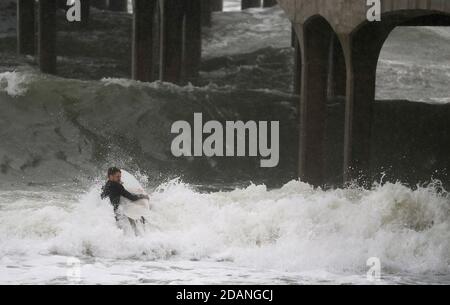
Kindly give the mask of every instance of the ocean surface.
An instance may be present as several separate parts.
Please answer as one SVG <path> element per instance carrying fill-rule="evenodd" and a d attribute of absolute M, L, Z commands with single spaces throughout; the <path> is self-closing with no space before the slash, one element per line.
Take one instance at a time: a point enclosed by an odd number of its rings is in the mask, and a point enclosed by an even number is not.
<path fill-rule="evenodd" d="M 95 49 L 71 48 L 65 42 L 58 60 L 61 76 L 41 75 L 29 58 L 15 58 L 14 51 L 15 19 L 10 8 L 0 6 L 0 191 L 0 284 L 423 284 L 450 284 L 450 196 L 440 182 L 430 178 L 429 182 L 411 186 L 398 182 L 381 180 L 368 190 L 351 185 L 345 188 L 317 189 L 296 179 L 297 119 L 298 97 L 292 95 L 293 52 L 290 46 L 290 23 L 279 8 L 236 11 L 238 1 L 226 1 L 226 12 L 214 13 L 212 28 L 204 31 L 204 61 L 200 77 L 180 86 L 160 82 L 144 83 L 127 80 L 128 63 L 110 53 L 127 53 L 126 33 L 105 31 L 111 24 L 128 23 L 129 15 L 108 13 L 106 22 L 102 12 L 93 11 L 94 25 L 103 25 L 99 29 L 78 33 L 65 28 L 57 35 L 63 42 L 73 41 L 78 46 L 115 42 L 116 48 Z M 432 104 L 450 103 L 450 29 L 441 27 L 405 28 L 395 29 L 384 46 L 378 68 L 377 99 L 399 99 Z M 260 159 L 175 159 L 170 153 L 170 126 L 176 120 L 190 120 L 197 110 L 217 120 L 281 120 L 281 159 L 279 168 L 270 170 L 255 169 Z M 117 165 L 134 173 L 151 195 L 152 218 L 136 237 L 127 225 L 117 226 L 109 203 L 98 198 L 106 167 Z M 367 260 L 378 258 L 381 265 L 381 280 L 369 282 Z"/>

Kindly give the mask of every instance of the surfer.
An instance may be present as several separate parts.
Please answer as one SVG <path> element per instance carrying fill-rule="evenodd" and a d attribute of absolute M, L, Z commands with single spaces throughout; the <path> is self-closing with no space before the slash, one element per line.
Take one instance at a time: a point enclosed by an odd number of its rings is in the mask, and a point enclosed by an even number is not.
<path fill-rule="evenodd" d="M 121 170 L 116 167 L 112 167 L 108 169 L 107 175 L 108 179 L 106 183 L 102 188 L 101 199 L 109 198 L 114 210 L 115 217 L 116 221 L 119 221 L 120 217 L 118 209 L 120 204 L 120 198 L 124 197 L 128 199 L 133 202 L 143 199 L 149 199 L 149 195 L 141 195 L 133 194 L 127 191 L 122 184 L 121 177 Z M 134 220 L 129 219 L 132 226 L 134 229 L 136 226 Z M 145 223 L 145 219 L 143 217 L 142 221 Z"/>

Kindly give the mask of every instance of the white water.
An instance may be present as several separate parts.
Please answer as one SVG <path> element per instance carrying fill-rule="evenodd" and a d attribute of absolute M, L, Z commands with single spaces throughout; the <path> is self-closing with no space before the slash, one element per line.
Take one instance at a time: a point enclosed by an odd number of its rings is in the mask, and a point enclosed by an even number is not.
<path fill-rule="evenodd" d="M 450 196 L 433 186 L 412 190 L 399 184 L 387 184 L 368 191 L 352 188 L 326 191 L 316 190 L 298 181 L 292 181 L 280 189 L 268 191 L 266 187 L 253 185 L 230 192 L 201 193 L 176 180 L 160 186 L 152 195 L 153 218 L 144 235 L 137 237 L 117 227 L 109 203 L 98 198 L 99 184 L 78 198 L 76 192 L 48 191 L 1 191 L 0 199 L 0 283 L 66 283 L 67 259 L 74 256 L 82 260 L 82 283 L 89 283 L 293 283 L 320 283 L 324 281 L 335 283 L 365 283 L 366 262 L 369 257 L 377 257 L 381 260 L 384 283 L 425 282 L 437 283 L 450 282 Z"/>

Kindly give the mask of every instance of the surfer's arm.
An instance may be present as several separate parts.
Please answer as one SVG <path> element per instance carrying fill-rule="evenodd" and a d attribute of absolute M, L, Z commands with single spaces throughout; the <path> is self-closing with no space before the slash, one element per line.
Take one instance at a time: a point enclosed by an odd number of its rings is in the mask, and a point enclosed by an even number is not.
<path fill-rule="evenodd" d="M 130 200 L 131 201 L 137 201 L 143 199 L 148 199 L 148 196 L 146 195 L 139 195 L 133 194 L 129 192 L 122 187 L 122 189 L 121 196 L 122 196 Z"/>

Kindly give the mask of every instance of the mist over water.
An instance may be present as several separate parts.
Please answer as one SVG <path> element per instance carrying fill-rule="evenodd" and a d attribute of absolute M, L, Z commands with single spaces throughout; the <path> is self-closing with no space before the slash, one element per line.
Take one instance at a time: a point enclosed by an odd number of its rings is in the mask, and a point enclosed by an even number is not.
<path fill-rule="evenodd" d="M 67 283 L 67 257 L 76 257 L 82 260 L 82 283 L 248 283 L 366 283 L 367 260 L 374 256 L 381 260 L 383 283 L 450 283 L 450 197 L 439 181 L 419 186 L 405 186 L 401 182 L 376 184 L 369 191 L 353 186 L 329 190 L 315 189 L 297 180 L 297 96 L 292 96 L 293 52 L 290 47 L 290 24 L 278 8 L 216 13 L 214 26 L 205 33 L 204 60 L 200 77 L 182 86 L 157 82 L 146 84 L 125 79 L 127 65 L 106 56 L 99 62 L 67 55 L 60 56 L 62 75 L 75 78 L 84 74 L 83 80 L 42 75 L 31 65 L 13 60 L 3 52 L 0 79 L 0 246 L 0 283 Z M 407 99 L 419 102 L 444 104 L 449 102 L 450 32 L 447 28 L 397 28 L 384 47 L 379 65 L 377 99 Z M 193 121 L 193 112 L 202 112 L 205 120 L 280 120 L 280 165 L 274 169 L 259 169 L 259 158 L 225 159 L 205 158 L 175 159 L 170 152 L 170 125 L 177 120 Z M 151 195 L 152 219 L 141 236 L 135 237 L 128 227 L 118 229 L 109 202 L 100 200 L 99 193 L 105 169 L 112 164 L 131 170 L 140 179 Z M 11 36 L 10 26 L 2 26 L 1 45 L 6 45 Z M 77 34 L 85 39 L 108 37 L 103 32 Z M 111 33 L 122 47 L 127 43 L 120 33 Z M 113 77 L 105 77 L 100 72 L 114 71 Z M 230 2 L 226 10 L 234 10 Z M 111 17 L 109 25 L 117 21 Z"/>

